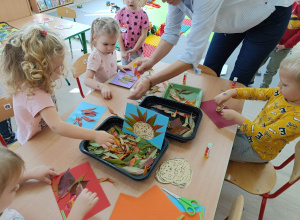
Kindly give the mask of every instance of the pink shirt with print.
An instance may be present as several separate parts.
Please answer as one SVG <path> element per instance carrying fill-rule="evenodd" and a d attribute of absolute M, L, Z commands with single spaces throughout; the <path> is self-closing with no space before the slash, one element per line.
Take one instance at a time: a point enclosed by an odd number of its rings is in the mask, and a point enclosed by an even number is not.
<path fill-rule="evenodd" d="M 122 36 L 124 43 L 125 50 L 133 49 L 141 34 L 142 29 L 149 27 L 149 21 L 147 13 L 141 9 L 138 11 L 134 12 L 129 10 L 125 7 L 120 10 L 117 13 L 115 17 L 118 21 L 120 25 Z M 139 55 L 143 53 L 144 42 L 141 47 L 142 48 L 139 48 L 137 52 Z"/>
<path fill-rule="evenodd" d="M 28 89 L 22 92 L 18 92 L 13 95 L 13 106 L 17 128 L 17 138 L 20 144 L 23 145 L 36 134 L 44 129 L 47 125 L 40 115 L 40 111 L 48 107 L 56 107 L 56 100 L 55 96 L 51 96 L 51 94 L 47 93 L 43 90 L 35 87 L 32 91 L 35 95 L 28 95 Z"/>
<path fill-rule="evenodd" d="M 115 51 L 111 54 L 104 54 L 95 48 L 91 53 L 88 58 L 87 67 L 87 69 L 91 70 L 95 72 L 94 79 L 99 82 L 103 83 L 105 82 L 114 75 L 116 74 L 117 70 L 117 60 L 116 51 Z"/>

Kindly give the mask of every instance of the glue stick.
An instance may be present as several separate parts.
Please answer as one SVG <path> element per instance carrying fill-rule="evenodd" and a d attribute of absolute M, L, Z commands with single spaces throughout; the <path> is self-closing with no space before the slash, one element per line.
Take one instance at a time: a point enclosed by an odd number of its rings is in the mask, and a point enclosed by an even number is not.
<path fill-rule="evenodd" d="M 182 84 L 185 85 L 186 85 L 187 72 L 185 72 L 183 77 L 183 81 Z"/>
<path fill-rule="evenodd" d="M 204 156 L 205 158 L 209 158 L 210 151 L 212 147 L 212 143 L 211 142 L 209 143 L 208 144 L 206 148 Z"/>
<path fill-rule="evenodd" d="M 133 63 L 134 71 L 134 75 L 136 75 L 138 79 L 140 78 L 140 74 L 139 74 L 137 66 L 137 63 Z"/>
<path fill-rule="evenodd" d="M 234 77 L 233 81 L 231 85 L 231 88 L 229 89 L 234 89 L 238 79 L 237 77 Z"/>

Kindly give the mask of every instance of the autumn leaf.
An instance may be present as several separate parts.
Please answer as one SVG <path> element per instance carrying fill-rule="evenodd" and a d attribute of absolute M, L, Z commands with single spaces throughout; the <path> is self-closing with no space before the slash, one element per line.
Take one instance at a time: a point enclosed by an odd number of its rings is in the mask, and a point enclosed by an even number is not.
<path fill-rule="evenodd" d="M 85 113 L 86 112 L 90 112 L 94 110 L 95 109 L 97 108 L 89 108 L 91 109 L 81 110 L 81 112 Z"/>
<path fill-rule="evenodd" d="M 153 164 L 154 160 L 152 157 L 150 158 L 146 161 L 144 165 L 146 166 L 144 167 L 149 167 Z"/>
<path fill-rule="evenodd" d="M 55 195 L 59 196 L 58 190 L 58 186 L 57 183 L 54 179 L 53 177 L 52 180 L 52 184 L 51 182 L 53 191 L 55 194 Z"/>
<path fill-rule="evenodd" d="M 170 127 L 171 129 L 174 128 L 182 126 L 182 123 L 179 116 L 177 119 L 176 117 L 176 119 L 171 121 L 170 123 Z"/>
<path fill-rule="evenodd" d="M 79 181 L 75 184 L 72 187 L 70 191 L 70 196 L 73 197 L 71 196 L 76 195 L 78 198 L 78 196 L 85 187 L 86 185 L 89 181 L 90 180 L 85 180 L 87 181 Z"/>
<path fill-rule="evenodd" d="M 118 116 L 113 110 L 114 109 L 111 109 L 108 105 L 107 107 L 108 109 L 111 114 Z"/>
<path fill-rule="evenodd" d="M 111 179 L 107 177 L 104 178 L 100 178 L 99 181 L 98 179 L 99 183 L 107 181 L 114 184 L 116 182 Z"/>
<path fill-rule="evenodd" d="M 68 191 L 69 187 L 73 185 L 75 181 L 75 179 L 73 175 L 69 172 L 69 168 L 62 176 L 60 179 L 58 186 L 58 191 L 59 197 L 60 199 L 67 195 L 68 193 Z"/>
<path fill-rule="evenodd" d="M 85 116 L 80 117 L 86 121 L 91 122 L 91 121 L 95 121 L 95 120 Z"/>

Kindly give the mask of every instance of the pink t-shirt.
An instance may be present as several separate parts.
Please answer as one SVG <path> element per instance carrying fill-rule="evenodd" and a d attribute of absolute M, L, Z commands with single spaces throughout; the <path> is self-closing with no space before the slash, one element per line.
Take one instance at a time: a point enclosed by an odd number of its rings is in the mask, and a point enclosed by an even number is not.
<path fill-rule="evenodd" d="M 31 91 L 35 94 L 27 96 L 28 92 L 28 89 L 22 92 L 18 92 L 13 95 L 13 106 L 15 118 L 17 126 L 17 138 L 20 144 L 23 145 L 36 134 L 44 129 L 47 125 L 39 113 L 42 110 L 48 107 L 56 107 L 57 109 L 56 102 L 56 98 L 55 96 L 45 92 L 43 89 L 35 88 Z"/>
<path fill-rule="evenodd" d="M 116 51 L 115 51 L 111 54 L 104 54 L 95 48 L 91 53 L 88 58 L 87 67 L 87 69 L 91 70 L 95 72 L 94 79 L 99 82 L 103 83 L 105 82 L 115 74 L 116 74 L 117 70 L 117 60 Z"/>
<path fill-rule="evenodd" d="M 124 43 L 125 50 L 133 49 L 141 34 L 142 29 L 149 27 L 149 21 L 147 13 L 141 9 L 139 11 L 135 12 L 129 10 L 125 7 L 120 10 L 119 10 L 115 16 L 116 20 L 118 20 L 120 25 L 122 36 Z M 137 52 L 139 55 L 143 53 L 144 42 L 141 47 L 142 48 L 139 48 Z"/>

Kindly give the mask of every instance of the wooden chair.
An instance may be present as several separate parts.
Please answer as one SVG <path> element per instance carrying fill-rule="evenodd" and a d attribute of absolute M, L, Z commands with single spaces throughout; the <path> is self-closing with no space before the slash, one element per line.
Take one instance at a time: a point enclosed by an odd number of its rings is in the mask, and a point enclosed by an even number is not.
<path fill-rule="evenodd" d="M 217 76 L 216 72 L 214 71 L 210 68 L 204 65 L 200 64 L 196 67 L 199 69 L 201 69 L 201 73 L 209 74 L 210 75 Z"/>
<path fill-rule="evenodd" d="M 13 104 L 12 97 L 7 98 L 3 97 L 1 98 L 0 99 L 0 121 L 3 121 L 8 119 L 12 117 L 14 117 Z M 11 148 L 9 149 L 13 149 L 11 150 L 17 149 L 20 145 L 18 141 L 14 143 L 9 147 Z M 0 140 L 1 144 L 5 147 L 8 147 L 4 140 L 2 136 L 0 134 Z"/>
<path fill-rule="evenodd" d="M 245 163 L 241 163 L 230 161 L 227 170 L 225 177 L 225 181 L 232 183 L 244 190 L 252 194 L 259 195 L 262 197 L 261 207 L 258 220 L 262 220 L 263 218 L 264 212 L 267 200 L 268 199 L 275 198 L 291 186 L 300 179 L 300 142 L 299 140 L 295 147 L 295 153 L 291 156 L 279 166 L 275 166 L 270 162 L 267 164 Z M 276 183 L 276 170 L 282 169 L 289 163 L 293 160 L 294 158 L 294 164 L 293 171 L 291 175 L 290 180 L 282 186 L 276 191 L 270 195 L 270 192 L 274 187 Z"/>
<path fill-rule="evenodd" d="M 85 54 L 80 57 L 73 63 L 72 68 L 73 77 L 76 79 L 80 93 L 83 98 L 85 97 L 83 93 L 83 92 L 79 78 L 79 76 L 86 72 L 88 56 L 89 56 L 89 53 Z"/>
<path fill-rule="evenodd" d="M 244 198 L 241 194 L 240 196 L 236 198 L 231 207 L 231 208 L 229 216 L 224 220 L 239 220 L 241 219 L 244 205 Z"/>
<path fill-rule="evenodd" d="M 76 22 L 76 11 L 68 7 L 64 6 L 63 7 L 59 7 L 57 10 L 57 15 L 61 17 L 62 18 L 66 17 L 69 18 L 73 18 L 74 22 Z M 72 59 L 73 57 L 72 49 L 71 38 L 69 38 L 69 39 L 69 43 L 71 51 Z M 82 40 L 81 38 L 79 34 L 77 35 L 81 43 L 82 46 L 83 44 Z M 83 52 L 83 49 L 82 50 Z"/>

